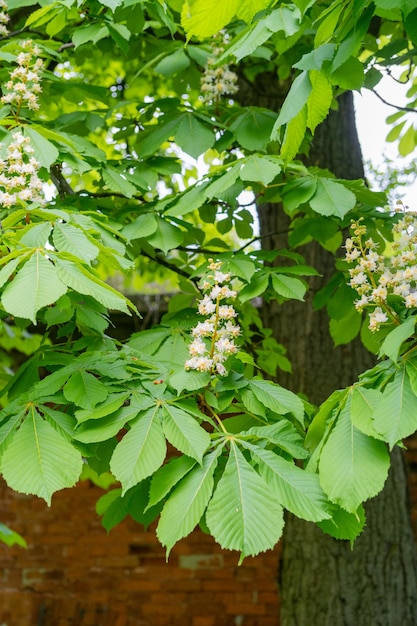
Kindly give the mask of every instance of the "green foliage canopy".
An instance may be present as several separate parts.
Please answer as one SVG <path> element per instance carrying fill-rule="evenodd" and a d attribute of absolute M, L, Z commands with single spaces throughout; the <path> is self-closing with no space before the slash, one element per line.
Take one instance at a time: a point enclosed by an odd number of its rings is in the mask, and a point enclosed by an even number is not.
<path fill-rule="evenodd" d="M 144 525 L 159 517 L 157 535 L 168 551 L 199 524 L 225 548 L 239 551 L 242 558 L 273 547 L 282 533 L 284 508 L 339 538 L 354 540 L 364 524 L 362 502 L 381 491 L 389 468 L 388 449 L 416 430 L 415 310 L 397 301 L 398 317 L 372 336 L 354 305 L 355 293 L 348 283 L 347 262 L 339 259 L 334 279 L 316 296 L 316 307 L 326 306 L 331 318 L 330 331 L 336 344 L 349 342 L 360 332 L 369 349 L 380 353 L 382 361 L 349 389 L 335 392 L 318 410 L 291 392 L 263 377 L 291 367 L 283 349 L 263 326 L 254 299 L 303 300 L 314 268 L 307 266 L 296 247 L 313 240 L 337 254 L 350 221 L 363 218 L 368 233 L 389 253 L 395 216 L 384 210 L 385 195 L 368 190 L 363 181 L 346 181 L 299 160 L 341 91 L 376 87 L 385 72 L 404 69 L 410 82 L 408 108 L 415 107 L 414 71 L 417 9 L 402 0 L 332 2 L 297 0 L 293 2 L 187 0 L 151 1 L 9 0 L 10 22 L 0 41 L 1 81 L 6 87 L 0 111 L 1 177 L 0 312 L 2 323 L 0 346 L 6 355 L 12 348 L 25 358 L 5 361 L 0 418 L 0 470 L 11 489 L 38 495 L 50 503 L 54 491 L 73 486 L 81 476 L 112 476 L 120 484 L 103 495 L 96 507 L 108 530 L 128 514 Z M 191 331 L 202 318 L 195 310 L 201 284 L 212 258 L 218 259 L 239 293 L 236 306 L 242 331 L 239 351 L 229 358 L 227 375 L 185 369 Z M 160 325 L 134 334 L 122 343 L 111 336 L 111 311 L 137 315 L 124 283 L 136 289 L 160 275 L 176 292 Z M 289 250 L 262 251 L 251 206 L 256 202 L 281 203 L 291 221 Z M 249 87 L 266 70 L 288 88 L 280 110 L 245 104 L 226 87 L 233 71 Z M 416 131 L 402 110 L 393 117 L 391 136 L 403 154 L 415 149 Z M 26 185 L 13 174 L 16 144 L 30 146 L 22 158 L 28 175 L 40 178 L 36 195 L 23 193 Z M 33 75 L 16 89 L 20 68 L 41 74 L 41 92 Z M 202 94 L 201 77 L 210 71 L 216 91 Z M 37 107 L 21 96 L 28 90 L 36 94 Z M 0 539 L 17 540 L 0 527 Z M 43 69 L 34 70 L 35 58 L 43 58 Z"/>

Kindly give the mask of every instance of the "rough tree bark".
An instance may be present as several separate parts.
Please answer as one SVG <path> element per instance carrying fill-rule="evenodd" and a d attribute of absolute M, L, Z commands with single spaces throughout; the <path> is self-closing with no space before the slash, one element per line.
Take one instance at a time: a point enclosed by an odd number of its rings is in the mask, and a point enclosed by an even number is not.
<path fill-rule="evenodd" d="M 331 539 L 313 525 L 289 516 L 284 533 L 279 578 L 281 601 L 281 626 L 415 626 L 417 622 L 417 558 L 408 509 L 406 475 L 401 453 L 397 450 L 392 456 L 392 467 L 388 481 L 382 493 L 367 504 L 367 526 L 352 551 L 348 543 Z M 312 265 L 322 274 L 322 278 L 313 280 L 307 303 L 289 302 L 282 306 L 267 306 L 264 311 L 265 323 L 274 329 L 276 338 L 287 347 L 293 370 L 293 375 L 281 374 L 278 381 L 297 392 L 305 393 L 313 403 L 320 403 L 334 390 L 351 384 L 360 372 L 373 364 L 373 357 L 357 342 L 335 348 L 328 333 L 328 320 L 325 311 L 314 311 L 311 302 L 315 290 L 325 283 L 334 270 L 334 262 L 330 254 L 314 243 L 302 249 L 308 264 Z M 348 93 L 339 98 L 339 106 L 317 130 L 309 154 L 308 163 L 331 170 L 337 177 L 354 179 L 364 177 L 362 158 L 356 130 L 352 95 Z M 263 244 L 266 249 L 286 247 L 285 235 L 267 235 L 286 231 L 287 218 L 278 205 L 263 205 L 258 209 Z M 267 106 L 280 100 L 279 94 L 271 94 L 272 79 L 268 83 Z"/>

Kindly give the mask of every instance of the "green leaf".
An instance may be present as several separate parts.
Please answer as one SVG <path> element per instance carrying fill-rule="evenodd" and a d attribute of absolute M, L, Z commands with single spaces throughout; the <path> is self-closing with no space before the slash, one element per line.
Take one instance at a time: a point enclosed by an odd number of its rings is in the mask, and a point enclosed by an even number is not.
<path fill-rule="evenodd" d="M 243 303 L 256 297 L 261 295 L 268 288 L 269 282 L 269 276 L 263 273 L 258 272 L 252 279 L 250 283 L 244 287 L 239 293 L 239 300 Z"/>
<path fill-rule="evenodd" d="M 52 227 L 50 223 L 39 223 L 37 224 L 30 225 L 28 229 L 26 229 L 23 235 L 20 240 L 23 245 L 29 248 L 33 248 L 37 247 L 44 248 L 47 242 L 48 242 Z"/>
<path fill-rule="evenodd" d="M 29 414 L 1 457 L 0 468 L 3 476 L 10 488 L 25 494 L 34 494 L 44 499 L 50 505 L 52 493 L 67 487 L 71 487 L 77 482 L 82 470 L 82 456 L 71 444 L 37 413 L 33 406 Z"/>
<path fill-rule="evenodd" d="M 363 506 L 359 506 L 357 511 L 350 513 L 339 507 L 334 506 L 331 519 L 322 521 L 317 523 L 318 527 L 322 529 L 324 532 L 337 539 L 346 540 L 350 540 L 351 544 L 362 531 L 365 525 L 365 512 Z"/>
<path fill-rule="evenodd" d="M 297 32 L 300 26 L 300 13 L 298 9 L 291 5 L 285 5 L 274 9 L 271 13 L 268 13 L 265 17 L 258 19 L 252 24 L 245 28 L 233 41 L 221 58 L 223 60 L 224 57 L 235 56 L 238 63 L 243 58 L 252 54 L 255 50 L 269 39 L 273 33 L 282 31 L 289 37 Z M 243 8 L 240 5 L 238 16 Z"/>
<path fill-rule="evenodd" d="M 167 501 L 162 511 L 156 533 L 159 540 L 167 549 L 167 555 L 176 542 L 190 533 L 198 523 L 203 515 L 212 493 L 214 484 L 213 475 L 217 465 L 220 447 L 205 456 L 201 466 L 196 466 L 186 474 Z"/>
<path fill-rule="evenodd" d="M 161 147 L 168 139 L 174 135 L 180 120 L 177 116 L 176 118 L 157 125 L 152 125 L 146 130 L 142 132 L 138 135 L 137 142 L 135 145 L 139 157 L 145 157 L 156 154 Z"/>
<path fill-rule="evenodd" d="M 312 209 L 316 212 L 322 215 L 332 215 L 343 218 L 347 212 L 354 208 L 356 201 L 356 196 L 342 184 L 331 179 L 323 178 L 318 178 L 316 192 L 309 202 Z"/>
<path fill-rule="evenodd" d="M 302 301 L 304 300 L 304 296 L 307 289 L 306 284 L 302 280 L 292 277 L 284 275 L 274 274 L 272 276 L 272 285 L 275 292 L 280 295 L 287 299 L 294 299 Z"/>
<path fill-rule="evenodd" d="M 157 218 L 154 214 L 146 213 L 147 214 L 140 215 L 131 223 L 124 227 L 122 233 L 124 237 L 125 237 L 130 241 L 141 238 L 146 238 L 156 232 L 157 224 Z"/>
<path fill-rule="evenodd" d="M 319 483 L 319 478 L 317 474 L 308 472 L 296 466 L 293 462 L 287 461 L 270 450 L 243 443 L 244 447 L 249 447 L 252 456 L 259 465 L 259 472 L 269 486 L 271 492 L 281 505 L 302 519 L 315 522 L 330 518 L 328 501 Z"/>
<path fill-rule="evenodd" d="M 282 160 L 272 157 L 264 156 L 255 154 L 248 157 L 240 172 L 240 178 L 245 181 L 250 181 L 259 182 L 266 186 L 279 174 L 282 168 Z"/>
<path fill-rule="evenodd" d="M 206 451 L 210 444 L 210 436 L 198 423 L 194 417 L 182 409 L 177 407 L 173 404 L 165 404 L 163 410 L 163 428 L 165 436 L 172 445 L 186 455 L 195 459 L 201 464 L 203 455 Z"/>
<path fill-rule="evenodd" d="M 27 544 L 24 538 L 20 535 L 8 527 L 4 524 L 0 522 L 0 542 L 4 543 L 8 546 L 19 545 L 22 547 L 26 548 Z"/>
<path fill-rule="evenodd" d="M 171 204 L 168 207 L 164 214 L 168 216 L 177 217 L 186 215 L 201 207 L 204 203 L 206 199 L 206 195 L 205 191 L 208 185 L 208 181 L 188 189 L 182 194 L 176 197 L 175 201 Z"/>
<path fill-rule="evenodd" d="M 212 499 L 209 504 L 206 514 L 207 525 L 213 536 L 223 549 L 238 550 L 241 554 L 241 559 L 247 556 L 254 556 L 263 551 L 273 548 L 280 538 L 284 524 L 283 517 L 283 510 L 276 500 L 270 488 L 248 462 L 239 449 L 234 440 L 230 440 L 230 455 L 224 472 L 218 483 Z"/>
<path fill-rule="evenodd" d="M 239 0 L 225 0 L 220 4 L 215 0 L 189 0 L 184 3 L 181 15 L 181 23 L 187 35 L 187 40 L 194 36 L 201 39 L 209 37 L 216 34 L 233 19 L 239 7 Z"/>
<path fill-rule="evenodd" d="M 280 156 L 286 163 L 292 161 L 295 157 L 300 149 L 301 146 L 304 139 L 307 126 L 307 108 L 305 105 L 288 123 L 285 130 L 284 139 L 281 147 Z"/>
<path fill-rule="evenodd" d="M 59 152 L 55 145 L 48 140 L 38 132 L 29 126 L 24 126 L 24 136 L 29 137 L 31 146 L 34 150 L 33 156 L 42 166 L 48 169 L 54 163 L 59 159 Z"/>
<path fill-rule="evenodd" d="M 271 425 L 253 427 L 246 431 L 240 433 L 241 436 L 254 435 L 261 439 L 266 439 L 268 442 L 280 447 L 295 458 L 306 458 L 308 453 L 304 445 L 303 439 L 290 421 L 283 419 Z"/>
<path fill-rule="evenodd" d="M 382 438 L 375 429 L 373 419 L 374 413 L 381 400 L 382 394 L 378 389 L 366 388 L 360 385 L 353 385 L 350 391 L 351 403 L 350 401 L 351 419 L 353 425 L 365 434 L 377 439 Z"/>
<path fill-rule="evenodd" d="M 160 421 L 158 407 L 154 407 L 142 413 L 118 445 L 113 453 L 110 465 L 112 473 L 122 483 L 123 493 L 155 472 L 164 461 L 166 453 L 166 444 Z"/>
<path fill-rule="evenodd" d="M 8 410 L 13 412 L 4 420 L 4 415 L 1 416 L 3 421 L 0 427 L 0 455 L 4 449 L 5 449 L 12 438 L 15 431 L 20 424 L 24 418 L 26 413 L 26 407 L 19 406 L 13 411 L 13 406 L 9 405 Z"/>
<path fill-rule="evenodd" d="M 168 55 L 161 60 L 154 68 L 156 72 L 163 75 L 163 76 L 170 77 L 182 72 L 189 67 L 190 63 L 190 59 L 185 53 L 182 47 L 171 54 Z"/>
<path fill-rule="evenodd" d="M 307 125 L 313 133 L 318 125 L 327 117 L 333 100 L 333 90 L 330 83 L 327 78 L 322 72 L 315 70 L 311 70 L 309 73 L 310 79 L 312 86 L 312 91 L 307 102 Z"/>
<path fill-rule="evenodd" d="M 67 290 L 66 286 L 61 280 L 56 267 L 37 250 L 30 258 L 6 287 L 3 293 L 1 300 L 5 310 L 10 314 L 22 318 L 29 319 L 36 325 L 36 314 L 40 309 L 57 301 Z"/>
<path fill-rule="evenodd" d="M 108 36 L 109 32 L 108 28 L 101 23 L 97 22 L 86 25 L 82 25 L 78 27 L 74 31 L 72 35 L 72 41 L 75 47 L 75 49 L 84 44 L 90 42 L 93 44 L 107 36 Z"/>
<path fill-rule="evenodd" d="M 108 397 L 108 392 L 105 385 L 92 374 L 83 370 L 78 370 L 72 374 L 63 387 L 63 392 L 66 399 L 71 402 L 84 409 L 93 409 L 99 403 L 104 401 Z"/>
<path fill-rule="evenodd" d="M 331 500 L 349 512 L 354 513 L 362 502 L 378 494 L 382 489 L 388 474 L 390 463 L 389 455 L 385 444 L 366 435 L 357 429 L 352 423 L 350 417 L 350 403 L 349 400 L 339 414 L 337 421 L 321 451 L 319 465 L 320 485 Z"/>
<path fill-rule="evenodd" d="M 76 252 L 77 256 L 84 261 L 88 263 L 97 258 L 99 251 L 98 247 L 85 235 L 81 229 L 70 224 L 64 223 L 55 223 L 53 234 L 53 241 L 54 245 L 58 251 L 66 251 L 72 253 Z"/>
<path fill-rule="evenodd" d="M 414 334 L 416 318 L 413 314 L 405 320 L 401 325 L 395 328 L 386 336 L 381 346 L 379 353 L 379 357 L 386 356 L 395 362 L 396 362 L 398 358 L 402 344 Z"/>
<path fill-rule="evenodd" d="M 157 223 L 155 232 L 150 235 L 147 240 L 151 245 L 162 250 L 166 254 L 170 250 L 175 248 L 183 242 L 183 234 L 181 230 L 166 220 L 161 218 L 157 218 Z"/>
<path fill-rule="evenodd" d="M 174 375 L 170 376 L 169 383 L 179 394 L 185 390 L 188 392 L 195 391 L 203 388 L 207 386 L 211 377 L 209 372 L 188 371 L 184 369 L 175 370 Z"/>
<path fill-rule="evenodd" d="M 254 379 L 249 382 L 249 389 L 252 390 L 259 402 L 267 407 L 277 414 L 282 415 L 290 412 L 296 417 L 299 422 L 303 423 L 304 419 L 304 408 L 303 403 L 299 397 L 292 392 L 270 381 Z"/>
<path fill-rule="evenodd" d="M 187 113 L 180 123 L 175 133 L 175 140 L 181 149 L 188 154 L 196 159 L 213 145 L 215 138 L 213 131 L 203 124 L 191 113 Z"/>
<path fill-rule="evenodd" d="M 364 79 L 364 65 L 360 60 L 354 57 L 350 57 L 331 74 L 330 78 L 332 83 L 337 85 L 342 88 L 348 90 L 360 90 L 363 85 Z"/>
<path fill-rule="evenodd" d="M 237 17 L 247 23 L 251 22 L 254 16 L 260 11 L 266 8 L 270 4 L 268 0 L 241 0 L 237 9 Z"/>
<path fill-rule="evenodd" d="M 129 313 L 127 305 L 128 300 L 116 290 L 99 279 L 85 269 L 80 265 L 76 265 L 72 262 L 61 258 L 56 258 L 55 265 L 59 279 L 66 285 L 78 293 L 89 295 L 105 307 Z"/>
<path fill-rule="evenodd" d="M 235 135 L 236 139 L 242 147 L 248 150 L 258 151 L 264 151 L 271 140 L 271 132 L 277 117 L 271 110 L 258 107 L 247 107 L 235 118 L 230 125 L 229 129 Z"/>
<path fill-rule="evenodd" d="M 157 504 L 169 494 L 169 493 L 196 464 L 195 460 L 189 457 L 183 455 L 179 457 L 171 458 L 168 462 L 158 469 L 152 477 L 149 493 L 149 500 L 148 507 L 151 507 Z"/>
<path fill-rule="evenodd" d="M 416 398 L 411 385 L 409 372 L 414 377 L 414 368 L 406 363 L 402 363 L 400 368 L 397 370 L 393 381 L 387 384 L 383 391 L 381 399 L 375 410 L 374 417 L 374 425 L 377 432 L 380 433 L 389 444 L 391 448 L 398 442 L 412 434 L 417 430 L 417 423 Z"/>
<path fill-rule="evenodd" d="M 292 212 L 302 204 L 310 200 L 311 197 L 315 194 L 317 187 L 317 178 L 312 176 L 298 177 L 283 187 L 282 192 L 282 196 L 285 206 L 288 211 Z"/>
<path fill-rule="evenodd" d="M 115 169 L 111 167 L 107 166 L 101 169 L 102 177 L 104 182 L 109 189 L 116 192 L 121 194 L 128 198 L 132 198 L 136 192 L 136 187 L 132 184 L 125 178 Z"/>
<path fill-rule="evenodd" d="M 331 319 L 329 325 L 329 330 L 335 346 L 346 344 L 350 343 L 358 334 L 360 330 L 362 322 L 361 314 L 352 307 L 348 314 L 340 319 Z"/>
<path fill-rule="evenodd" d="M 286 124 L 298 114 L 307 102 L 311 92 L 312 86 L 309 77 L 308 72 L 304 71 L 296 77 L 292 84 L 289 92 L 280 111 L 278 118 L 275 123 L 271 135 L 273 139 L 278 139 L 278 129 L 285 124 Z"/>

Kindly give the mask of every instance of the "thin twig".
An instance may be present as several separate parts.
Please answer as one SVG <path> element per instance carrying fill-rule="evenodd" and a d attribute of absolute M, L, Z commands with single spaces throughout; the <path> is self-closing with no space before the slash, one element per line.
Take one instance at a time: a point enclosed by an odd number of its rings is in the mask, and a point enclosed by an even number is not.
<path fill-rule="evenodd" d="M 417 113 L 417 109 L 408 107 L 405 107 L 393 104 L 384 99 L 375 89 L 371 89 L 371 90 L 379 99 L 381 101 L 386 105 L 396 109 L 404 111 L 413 113 Z"/>

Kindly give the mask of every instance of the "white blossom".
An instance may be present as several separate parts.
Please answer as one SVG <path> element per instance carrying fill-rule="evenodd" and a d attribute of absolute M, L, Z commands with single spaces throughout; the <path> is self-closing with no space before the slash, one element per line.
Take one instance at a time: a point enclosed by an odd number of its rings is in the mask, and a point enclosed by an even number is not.
<path fill-rule="evenodd" d="M 211 56 L 208 58 L 204 72 L 201 79 L 201 92 L 204 101 L 209 103 L 213 101 L 216 102 L 223 96 L 236 94 L 238 90 L 237 83 L 238 79 L 237 75 L 231 70 L 228 64 L 215 66 L 217 61 L 223 53 L 228 41 L 227 35 L 222 30 L 213 40 L 211 47 Z M 224 280 L 220 280 L 217 282 L 224 282 Z"/>
<path fill-rule="evenodd" d="M 403 299 L 403 307 L 408 308 L 417 308 L 417 214 L 406 210 L 392 228 L 393 240 L 388 254 L 384 256 L 376 253 L 377 245 L 370 237 L 366 238 L 366 227 L 361 220 L 352 224 L 353 236 L 347 239 L 345 245 L 346 252 L 345 257 L 346 261 L 355 264 L 353 268 L 349 269 L 350 279 L 348 283 L 361 297 L 355 301 L 355 307 L 359 312 L 366 308 L 371 309 L 369 315 L 369 327 L 373 333 L 378 330 L 383 323 L 394 320 L 399 321 L 398 311 L 390 307 L 390 294 Z"/>
<path fill-rule="evenodd" d="M 231 321 L 237 315 L 233 306 L 228 304 L 221 304 L 226 299 L 234 299 L 237 294 L 223 283 L 227 283 L 231 280 L 231 276 L 221 271 L 221 262 L 210 261 L 208 268 L 213 271 L 202 284 L 202 289 L 205 294 L 198 304 L 198 311 L 208 319 L 198 322 L 191 332 L 193 340 L 189 345 L 189 353 L 191 358 L 186 361 L 185 366 L 186 370 L 193 369 L 201 372 L 205 371 L 223 376 L 227 374 L 227 369 L 224 364 L 230 355 L 235 354 L 238 349 L 234 341 L 240 334 L 240 327 Z"/>
<path fill-rule="evenodd" d="M 38 57 L 41 51 L 31 40 L 26 40 L 21 43 L 23 51 L 18 54 L 16 60 L 18 67 L 13 70 L 10 75 L 10 80 L 5 83 L 6 92 L 1 98 L 2 104 L 9 104 L 19 111 L 22 106 L 27 107 L 32 110 L 39 109 L 38 96 L 41 90 L 40 81 L 40 73 L 43 66 L 42 60 Z M 0 14 L 0 25 L 1 23 L 1 12 Z"/>

